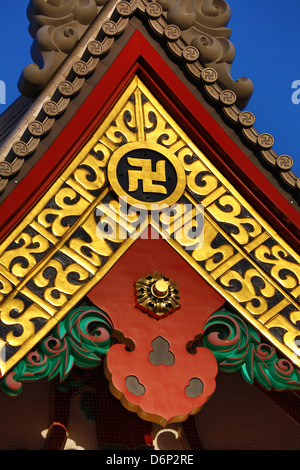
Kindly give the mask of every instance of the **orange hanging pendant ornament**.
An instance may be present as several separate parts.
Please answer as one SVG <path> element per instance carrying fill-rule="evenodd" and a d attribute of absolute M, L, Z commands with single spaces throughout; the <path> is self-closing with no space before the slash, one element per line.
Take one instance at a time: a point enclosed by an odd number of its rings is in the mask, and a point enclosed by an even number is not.
<path fill-rule="evenodd" d="M 188 349 L 193 342 L 200 339 L 203 333 L 205 323 L 211 314 L 222 306 L 224 299 L 197 274 L 165 240 L 159 239 L 144 240 L 140 237 L 109 272 L 89 294 L 90 299 L 97 305 L 106 311 L 114 323 L 113 336 L 119 339 L 119 344 L 113 344 L 107 354 L 105 365 L 105 373 L 110 383 L 110 390 L 128 410 L 135 412 L 142 418 L 165 426 L 169 423 L 184 421 L 190 415 L 198 412 L 215 390 L 215 379 L 218 369 L 218 364 L 212 352 L 205 347 L 198 347 L 191 353 Z"/>

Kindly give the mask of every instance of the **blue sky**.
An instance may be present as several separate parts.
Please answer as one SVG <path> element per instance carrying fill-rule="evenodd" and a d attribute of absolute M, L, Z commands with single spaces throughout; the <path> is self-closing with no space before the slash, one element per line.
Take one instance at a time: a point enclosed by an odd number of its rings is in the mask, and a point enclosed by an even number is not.
<path fill-rule="evenodd" d="M 255 126 L 258 131 L 271 133 L 275 140 L 274 148 L 277 153 L 290 155 L 294 161 L 293 171 L 300 177 L 300 50 L 300 37 L 299 32 L 300 0 L 227 0 L 231 8 L 231 19 L 228 26 L 232 28 L 231 40 L 235 46 L 236 54 L 231 70 L 234 80 L 245 75 L 253 81 L 255 90 L 246 108 L 253 112 L 256 118 Z M 1 17 L 0 40 L 1 47 L 0 78 L 6 84 L 6 104 L 2 104 L 0 93 L 0 114 L 18 97 L 17 83 L 23 67 L 32 62 L 30 51 L 32 40 L 28 32 L 28 20 L 26 16 L 26 10 L 29 0 L 13 0 L 9 2 L 1 0 Z"/>

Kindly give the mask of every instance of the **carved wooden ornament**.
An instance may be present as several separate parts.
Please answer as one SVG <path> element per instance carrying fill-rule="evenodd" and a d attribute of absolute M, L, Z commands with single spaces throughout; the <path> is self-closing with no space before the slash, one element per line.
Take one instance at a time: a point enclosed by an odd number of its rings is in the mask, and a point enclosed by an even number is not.
<path fill-rule="evenodd" d="M 224 299 L 198 275 L 178 253 L 165 241 L 153 232 L 155 238 L 138 239 L 103 279 L 88 295 L 97 306 L 101 305 L 111 318 L 115 329 L 113 335 L 119 339 L 120 343 L 112 345 L 106 357 L 105 372 L 110 382 L 110 389 L 126 408 L 137 413 L 141 418 L 158 423 L 164 426 L 171 422 L 179 422 L 185 420 L 189 415 L 197 413 L 215 390 L 215 378 L 218 369 L 216 360 L 211 351 L 203 347 L 197 348 L 194 355 L 186 348 L 202 336 L 205 323 L 210 315 L 224 303 Z M 135 289 L 135 281 L 139 279 L 146 273 L 155 271 L 155 267 L 159 273 L 165 273 L 165 278 L 175 280 L 180 294 L 180 307 L 167 316 L 156 318 L 136 306 Z"/>

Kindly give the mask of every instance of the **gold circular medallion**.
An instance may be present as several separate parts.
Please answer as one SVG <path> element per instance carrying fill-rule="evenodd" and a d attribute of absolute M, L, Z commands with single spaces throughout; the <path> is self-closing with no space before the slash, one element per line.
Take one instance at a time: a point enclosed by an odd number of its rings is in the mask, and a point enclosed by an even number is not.
<path fill-rule="evenodd" d="M 125 144 L 117 149 L 110 158 L 108 165 L 108 179 L 111 186 L 114 191 L 121 199 L 125 199 L 128 204 L 149 209 L 162 209 L 163 205 L 167 207 L 177 202 L 185 190 L 186 182 L 186 177 L 184 168 L 178 158 L 168 149 L 161 145 L 154 143 L 142 141 Z"/>
<path fill-rule="evenodd" d="M 154 272 L 142 277 L 136 281 L 134 286 L 136 306 L 140 310 L 157 319 L 162 319 L 180 308 L 180 295 L 177 283 L 173 280 L 156 271 Z"/>

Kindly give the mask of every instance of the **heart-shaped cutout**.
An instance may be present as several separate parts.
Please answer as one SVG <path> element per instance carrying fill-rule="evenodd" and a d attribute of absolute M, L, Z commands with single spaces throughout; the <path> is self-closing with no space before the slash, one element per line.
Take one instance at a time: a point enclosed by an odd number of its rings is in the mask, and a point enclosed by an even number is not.
<path fill-rule="evenodd" d="M 136 396 L 143 396 L 146 390 L 144 386 L 144 385 L 141 384 L 136 376 L 131 375 L 126 377 L 125 381 L 128 391 Z"/>

